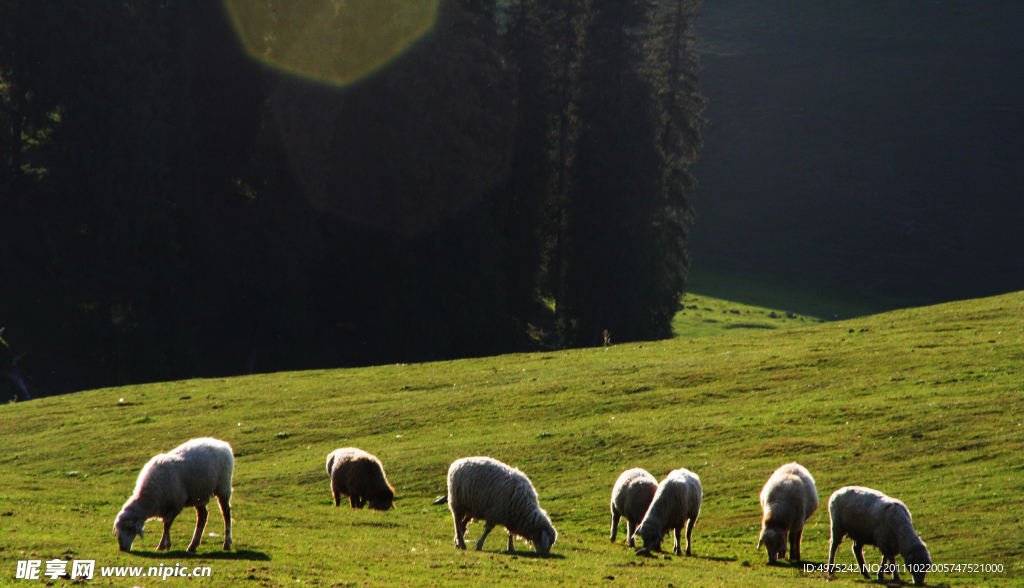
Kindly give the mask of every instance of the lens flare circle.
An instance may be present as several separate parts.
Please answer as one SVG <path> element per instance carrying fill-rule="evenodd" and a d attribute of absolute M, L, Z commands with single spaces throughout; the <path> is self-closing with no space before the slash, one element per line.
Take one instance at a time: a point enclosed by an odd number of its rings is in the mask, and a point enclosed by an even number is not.
<path fill-rule="evenodd" d="M 433 26 L 436 18 L 439 0 L 223 0 L 245 49 L 254 57 L 283 70 L 317 80 L 342 85 L 350 83 L 373 71 L 398 55 Z"/>

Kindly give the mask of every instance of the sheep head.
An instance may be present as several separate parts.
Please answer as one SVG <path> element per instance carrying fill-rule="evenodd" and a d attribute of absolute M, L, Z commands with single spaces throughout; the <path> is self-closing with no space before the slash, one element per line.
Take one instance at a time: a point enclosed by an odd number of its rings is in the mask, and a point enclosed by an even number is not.
<path fill-rule="evenodd" d="M 368 499 L 368 505 L 370 509 L 382 511 L 386 511 L 395 508 L 393 502 L 395 494 L 393 486 L 383 478 L 383 471 L 381 471 L 381 485 L 375 491 L 369 492 L 373 497 Z"/>
<path fill-rule="evenodd" d="M 547 526 L 532 534 L 534 535 L 529 539 L 533 544 L 538 554 L 544 555 L 548 555 L 551 547 L 555 541 L 557 534 L 553 527 Z"/>
<path fill-rule="evenodd" d="M 392 498 L 385 498 L 387 499 L 374 500 L 368 501 L 368 507 L 371 509 L 381 511 L 387 511 L 395 508 Z"/>
<path fill-rule="evenodd" d="M 785 557 L 787 548 L 786 543 L 787 538 L 785 531 L 773 528 L 763 528 L 757 544 L 759 550 L 763 544 L 767 550 L 769 563 L 775 563 L 777 559 Z"/>
<path fill-rule="evenodd" d="M 911 572 L 915 585 L 919 586 L 924 585 L 925 570 L 932 562 L 930 555 L 924 543 L 921 543 L 919 547 L 904 555 L 905 562 Z"/>
<path fill-rule="evenodd" d="M 129 552 L 136 536 L 144 539 L 144 530 L 145 520 L 139 520 L 123 509 L 119 514 L 114 525 L 114 530 L 117 534 L 120 551 Z"/>
<path fill-rule="evenodd" d="M 660 551 L 663 537 L 663 533 L 652 525 L 646 525 L 642 523 L 635 530 L 633 537 L 640 536 L 643 542 L 643 548 L 651 552 Z"/>

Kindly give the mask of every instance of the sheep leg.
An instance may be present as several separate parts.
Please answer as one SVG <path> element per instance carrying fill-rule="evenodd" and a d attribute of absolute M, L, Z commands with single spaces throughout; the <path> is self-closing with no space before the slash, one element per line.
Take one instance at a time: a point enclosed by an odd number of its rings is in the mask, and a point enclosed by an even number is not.
<path fill-rule="evenodd" d="M 627 530 L 628 544 L 630 548 L 635 547 L 634 537 L 636 529 L 636 525 L 631 521 L 627 520 Z"/>
<path fill-rule="evenodd" d="M 225 528 L 225 538 L 223 546 L 223 550 L 230 550 L 232 546 L 232 528 L 230 502 L 230 495 L 226 496 L 218 496 L 218 500 L 224 520 Z"/>
<path fill-rule="evenodd" d="M 828 564 L 828 569 L 830 576 L 834 574 L 834 562 L 837 550 L 843 538 L 844 534 L 834 524 L 831 528 L 830 549 Z"/>
<path fill-rule="evenodd" d="M 867 567 L 864 560 L 862 552 L 864 544 L 859 542 L 854 541 L 852 549 L 857 561 L 862 574 L 864 578 L 870 580 L 870 576 L 867 571 Z"/>
<path fill-rule="evenodd" d="M 335 489 L 332 485 L 332 492 L 335 506 L 338 507 L 340 506 L 340 498 L 341 494 L 339 490 Z"/>
<path fill-rule="evenodd" d="M 890 565 L 891 563 L 893 581 L 897 582 L 901 582 L 900 578 L 898 574 L 898 566 L 896 565 L 895 554 L 889 558 Z"/>
<path fill-rule="evenodd" d="M 464 536 L 466 532 L 466 526 L 468 522 L 468 518 L 464 518 L 458 515 L 453 515 L 456 535 L 455 540 L 456 547 L 465 551 L 466 547 L 464 540 Z"/>
<path fill-rule="evenodd" d="M 678 527 L 673 529 L 673 535 L 674 543 L 673 552 L 677 555 L 681 556 L 683 553 L 681 546 L 681 537 L 682 527 Z"/>
<path fill-rule="evenodd" d="M 508 533 L 507 552 L 512 554 L 515 550 L 514 545 L 514 536 L 510 530 Z"/>
<path fill-rule="evenodd" d="M 208 517 L 208 511 L 206 505 L 196 505 L 197 517 L 197 521 L 194 535 L 187 549 L 188 552 L 195 552 L 201 540 L 203 531 L 204 531 Z"/>
<path fill-rule="evenodd" d="M 611 518 L 611 522 L 610 541 L 615 542 L 617 534 L 617 530 L 621 515 L 614 510 L 612 510 Z M 627 524 L 628 527 L 628 521 Z"/>
<path fill-rule="evenodd" d="M 361 508 L 359 497 L 354 495 L 350 495 L 352 496 L 349 496 L 350 504 L 351 508 L 356 509 Z"/>
<path fill-rule="evenodd" d="M 171 547 L 170 530 L 172 524 L 176 516 L 168 516 L 163 519 L 164 525 L 163 535 L 157 549 L 158 551 L 167 550 Z"/>
<path fill-rule="evenodd" d="M 691 542 L 692 532 L 696 521 L 696 517 L 694 517 L 689 519 L 687 523 L 686 538 L 686 555 L 688 556 L 692 555 L 691 548 Z"/>
<path fill-rule="evenodd" d="M 886 561 L 889 562 L 894 582 L 901 582 L 898 573 L 898 567 L 896 564 L 895 555 L 887 556 L 883 555 L 882 563 L 879 572 L 879 576 L 882 576 Z"/>
<path fill-rule="evenodd" d="M 800 557 L 802 533 L 803 527 L 799 527 L 790 532 L 790 561 L 800 561 Z"/>
<path fill-rule="evenodd" d="M 476 550 L 481 551 L 483 547 L 484 542 L 487 536 L 493 529 L 495 525 L 486 521 L 483 534 L 478 540 L 476 544 Z"/>

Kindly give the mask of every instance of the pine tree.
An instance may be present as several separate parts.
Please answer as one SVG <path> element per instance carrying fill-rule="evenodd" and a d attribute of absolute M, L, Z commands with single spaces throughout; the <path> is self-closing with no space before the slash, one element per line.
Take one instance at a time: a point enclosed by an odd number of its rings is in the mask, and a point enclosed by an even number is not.
<path fill-rule="evenodd" d="M 4 34 L 0 42 L 0 68 L 23 93 L 31 96 L 30 107 L 60 116 L 47 136 L 45 189 L 25 194 L 42 216 L 52 250 L 44 279 L 20 285 L 40 290 L 53 304 L 62 332 L 47 331 L 48 325 L 35 325 L 40 339 L 60 341 L 68 347 L 47 349 L 51 355 L 74 356 L 103 385 L 228 372 L 221 351 L 225 339 L 205 336 L 234 300 L 218 300 L 225 287 L 217 260 L 226 250 L 216 248 L 220 226 L 214 221 L 214 192 L 223 192 L 231 169 L 227 159 L 244 160 L 224 137 L 237 137 L 227 124 L 208 124 L 212 121 L 237 120 L 246 109 L 238 100 L 225 104 L 209 100 L 212 91 L 197 92 L 197 69 L 207 67 L 211 41 L 196 30 L 225 34 L 223 16 L 192 0 L 170 3 L 159 0 L 140 0 L 84 6 L 63 0 L 4 2 Z M 206 147 L 211 136 L 217 136 L 216 148 Z M 82 375 L 72 385 L 84 385 Z"/>
<path fill-rule="evenodd" d="M 322 153 L 324 208 L 339 220 L 325 220 L 331 252 L 324 269 L 325 282 L 338 286 L 317 288 L 317 303 L 331 318 L 326 338 L 347 351 L 380 361 L 408 361 L 507 352 L 519 345 L 518 327 L 509 284 L 519 284 L 510 273 L 524 270 L 510 245 L 530 221 L 509 181 L 513 156 L 516 107 L 512 67 L 503 52 L 497 3 L 489 0 L 452 0 L 442 3 L 433 32 L 389 66 L 343 92 L 343 103 Z"/>
<path fill-rule="evenodd" d="M 556 269 L 553 283 L 560 334 L 567 345 L 597 345 L 607 330 L 616 341 L 670 337 L 672 317 L 678 309 L 685 278 L 685 225 L 691 213 L 684 195 L 693 183 L 686 169 L 700 147 L 697 129 L 701 104 L 695 90 L 695 63 L 688 43 L 693 4 L 669 6 L 647 0 L 618 1 L 598 0 L 577 4 L 571 34 L 563 30 L 560 41 L 575 47 L 576 61 L 563 60 L 561 83 L 563 102 L 561 134 L 554 165 L 558 179 L 550 197 L 553 222 L 547 234 L 556 243 L 547 260 Z"/>
<path fill-rule="evenodd" d="M 696 162 L 703 144 L 700 133 L 704 120 L 701 116 L 705 101 L 698 88 L 698 61 L 692 45 L 694 39 L 693 22 L 697 15 L 699 0 L 667 0 L 655 4 L 650 12 L 651 20 L 647 37 L 647 59 L 644 76 L 650 84 L 656 97 L 660 121 L 658 144 L 662 161 L 662 173 L 661 182 L 664 205 L 661 223 L 667 262 L 679 273 L 672 281 L 680 284 L 685 281 L 685 272 L 689 262 L 685 249 L 688 224 L 694 216 L 686 195 L 696 187 L 696 181 L 687 168 Z"/>

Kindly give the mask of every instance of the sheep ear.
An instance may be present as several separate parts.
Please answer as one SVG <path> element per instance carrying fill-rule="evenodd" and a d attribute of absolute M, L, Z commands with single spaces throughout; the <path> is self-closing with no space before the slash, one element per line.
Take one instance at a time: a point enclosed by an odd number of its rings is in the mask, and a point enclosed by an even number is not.
<path fill-rule="evenodd" d="M 757 544 L 756 549 L 760 549 L 762 547 L 763 543 L 763 533 L 759 538 Z"/>

